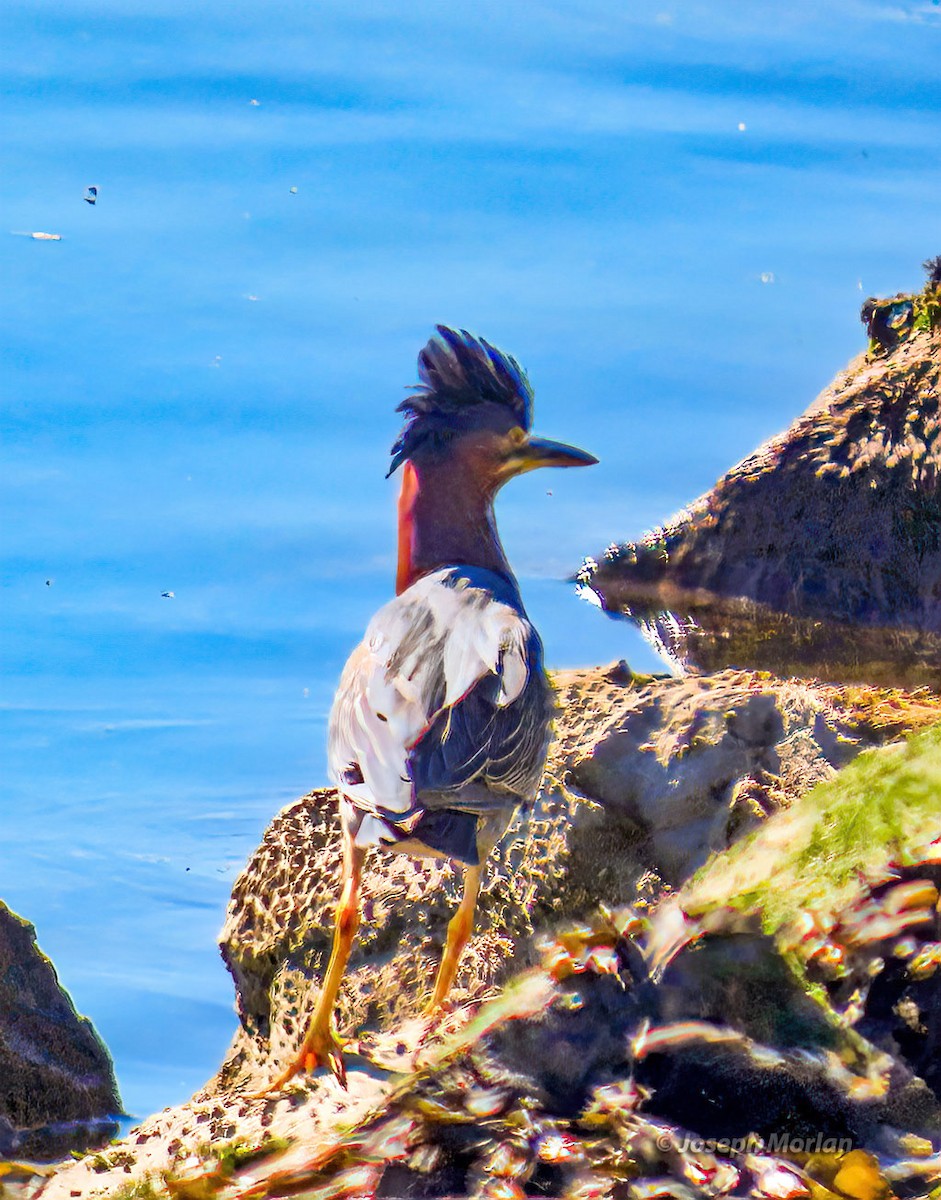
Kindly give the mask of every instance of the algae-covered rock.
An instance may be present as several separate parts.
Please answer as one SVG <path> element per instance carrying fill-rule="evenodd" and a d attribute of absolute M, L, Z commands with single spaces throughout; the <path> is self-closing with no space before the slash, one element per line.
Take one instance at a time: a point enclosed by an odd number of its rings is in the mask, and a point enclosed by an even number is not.
<path fill-rule="evenodd" d="M 580 577 L 611 613 L 626 613 L 647 622 L 688 663 L 712 669 L 719 663 L 783 668 L 789 657 L 814 675 L 814 653 L 839 677 L 864 678 L 851 631 L 840 637 L 840 627 L 912 630 L 929 639 L 927 655 L 917 645 L 896 647 L 924 673 L 918 681 L 937 683 L 941 627 L 941 291 L 931 282 L 922 294 L 908 299 L 909 323 L 891 344 L 852 362 L 785 433 L 770 440 L 726 474 L 709 493 L 641 540 L 616 546 L 587 563 Z M 868 653 L 890 671 L 893 651 L 876 643 Z M 838 675 L 841 640 L 851 668 L 849 677 Z M 774 634 L 788 643 L 774 661 Z M 697 646 L 696 629 L 701 625 L 710 633 Z M 828 622 L 822 636 L 816 636 L 813 622 Z M 757 631 L 749 634 L 749 617 L 760 623 Z M 895 679 L 909 679 L 901 662 Z M 774 616 L 781 613 L 798 624 L 787 624 Z M 870 683 L 894 676 L 868 675 Z"/>
<path fill-rule="evenodd" d="M 538 887 L 564 903 L 535 900 L 524 922 L 545 932 L 516 937 L 522 950 L 484 980 L 464 977 L 457 1010 L 441 1024 L 411 1015 L 420 996 L 403 997 L 400 1011 L 386 998 L 381 1027 L 348 1047 L 349 1092 L 322 1071 L 264 1098 L 250 1094 L 260 1077 L 237 1040 L 228 1070 L 188 1104 L 149 1119 L 118 1146 L 60 1171 L 44 1190 L 44 1200 L 114 1192 L 145 1179 L 162 1196 L 233 1200 L 236 1196 L 451 1195 L 654 1196 L 876 1196 L 925 1194 L 941 1177 L 941 1107 L 933 1065 L 940 1013 L 938 984 L 941 949 L 937 907 L 941 845 L 941 728 L 855 754 L 868 738 L 898 734 L 907 712 L 898 695 L 810 689 L 800 702 L 817 709 L 801 730 L 839 721 L 860 740 L 843 743 L 852 762 L 778 808 L 751 834 L 716 852 L 695 876 L 651 908 L 623 904 L 626 887 L 615 874 L 590 882 L 596 856 L 576 876 L 565 840 L 560 861 L 543 865 Z M 303 896 L 327 896 L 329 884 L 276 823 L 260 854 L 236 889 L 229 929 L 242 931 L 240 967 L 256 980 L 244 993 L 259 1004 L 263 968 L 277 987 L 278 962 L 302 961 L 304 939 L 327 936 L 304 928 Z M 652 683 L 617 672 L 564 681 L 559 753 L 571 753 L 595 710 L 599 740 L 619 725 L 608 689 L 624 688 L 628 710 Z M 710 729 L 710 717 L 696 725 L 708 747 L 729 733 L 753 747 L 796 720 L 779 694 L 779 722 L 756 718 L 745 679 L 774 695 L 773 682 L 747 677 L 719 682 L 730 716 Z M 263 918 L 265 882 L 278 884 L 271 901 L 288 907 L 291 870 L 305 879 L 285 941 L 277 941 L 278 920 Z M 565 819 L 577 830 L 580 804 L 595 822 L 592 846 L 602 848 L 604 805 L 571 795 Z M 342 1019 L 365 1001 L 368 955 L 355 969 Z M 292 822 L 309 810 L 327 827 L 322 793 L 287 811 Z M 385 917 L 386 963 L 397 964 L 392 917 Z M 380 869 L 372 887 L 391 908 Z M 621 847 L 614 835 L 608 863 L 613 870 Z M 687 755 L 699 752 L 694 739 L 680 738 Z M 479 949 L 471 959 L 474 973 L 487 961 Z M 247 937 L 253 919 L 267 940 Z M 667 721 L 661 751 L 677 732 Z M 509 904 L 506 882 L 491 890 Z M 512 942 L 509 924 L 495 934 Z"/>
<path fill-rule="evenodd" d="M 941 1105 L 935 1085 L 920 1077 L 869 1004 L 886 963 L 904 963 L 909 982 L 926 983 L 926 963 L 938 938 L 937 889 L 931 881 L 941 858 L 941 730 L 933 729 L 900 746 L 868 751 L 832 780 L 821 783 L 732 850 L 717 854 L 700 874 L 645 921 L 628 910 L 613 911 L 541 939 L 541 965 L 516 979 L 460 1033 L 436 1049 L 417 1073 L 402 1080 L 367 1121 L 306 1161 L 306 1183 L 324 1196 L 339 1195 L 367 1170 L 375 1187 L 386 1170 L 395 1195 L 480 1194 L 488 1175 L 498 1177 L 507 1194 L 604 1195 L 629 1180 L 632 1195 L 796 1195 L 888 1196 L 894 1185 L 919 1195 L 941 1175 Z M 272 1170 L 254 1185 L 269 1196 L 297 1186 L 300 1177 Z M 937 1037 L 936 1006 L 924 1005 L 925 1037 Z M 870 985 L 849 998 L 845 987 L 856 978 Z M 296 1156 L 288 1162 L 304 1177 Z"/>
<path fill-rule="evenodd" d="M 102 1143 L 118 1129 L 113 1118 L 122 1111 L 110 1057 L 90 1022 L 77 1014 L 69 996 L 60 985 L 51 962 L 38 950 L 34 927 L 0 902 L 0 1157 L 55 1158 L 75 1147 Z"/>
<path fill-rule="evenodd" d="M 530 936 L 560 918 L 588 913 L 601 901 L 619 906 L 634 900 L 640 880 L 652 872 L 665 883 L 680 884 L 715 851 L 724 848 L 860 752 L 941 717 L 941 701 L 926 693 L 827 687 L 748 672 L 728 672 L 709 678 L 636 677 L 622 666 L 558 675 L 559 726 L 543 789 L 529 810 L 519 814 L 487 863 L 476 932 L 464 955 L 455 994 L 459 1001 L 477 999 L 532 960 Z M 220 1077 L 223 1086 L 258 1085 L 288 1063 L 304 1027 L 330 947 L 341 860 L 335 793 L 321 789 L 280 812 L 235 885 L 222 936 L 222 953 L 235 981 L 240 1027 Z M 381 1029 L 419 1012 L 434 978 L 448 921 L 460 898 L 460 874 L 448 864 L 374 853 L 363 881 L 362 924 L 339 999 L 340 1029 Z"/>
<path fill-rule="evenodd" d="M 864 302 L 860 315 L 870 337 L 869 353 L 872 357 L 890 352 L 918 330 L 931 330 L 941 324 L 941 255 L 925 261 L 923 267 L 927 275 L 926 285 L 922 292 L 914 295 L 899 294 L 885 301 L 871 297 Z"/>
<path fill-rule="evenodd" d="M 628 903 L 639 876 L 647 870 L 674 886 L 687 878 L 714 851 L 724 849 L 866 749 L 941 720 L 941 699 L 926 690 L 915 693 L 872 687 L 836 687 L 798 679 L 780 679 L 763 672 L 729 670 L 710 676 L 636 678 L 621 664 L 614 668 L 558 674 L 560 712 L 556 742 L 550 755 L 551 777 L 565 781 L 569 791 L 593 806 L 575 818 L 568 832 L 567 851 L 571 865 L 560 885 L 563 895 L 557 911 L 578 913 L 606 893 L 609 902 Z M 575 863 L 589 864 L 595 891 L 577 893 L 586 870 L 575 876 Z"/>
<path fill-rule="evenodd" d="M 719 907 L 760 912 L 769 932 L 799 946 L 806 937 L 803 913 L 813 912 L 818 922 L 829 922 L 836 912 L 847 910 L 872 887 L 899 878 L 899 870 L 935 863 L 938 851 L 935 845 L 941 833 L 941 726 L 935 725 L 905 740 L 861 754 L 831 780 L 823 782 L 787 810 L 724 853 L 713 857 L 679 894 L 676 901 L 690 914 Z"/>

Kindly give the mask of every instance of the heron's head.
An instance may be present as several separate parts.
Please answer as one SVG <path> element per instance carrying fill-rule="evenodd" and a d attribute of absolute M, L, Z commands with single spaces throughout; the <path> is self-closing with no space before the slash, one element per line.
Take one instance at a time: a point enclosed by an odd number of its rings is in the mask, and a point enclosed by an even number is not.
<path fill-rule="evenodd" d="M 532 435 L 533 392 L 525 373 L 513 358 L 473 335 L 438 325 L 437 332 L 420 352 L 418 360 L 419 383 L 399 408 L 406 416 L 406 425 L 392 449 L 391 475 L 407 459 L 418 469 L 460 467 L 463 473 L 469 470 L 493 493 L 512 477 L 541 466 L 586 466 L 598 462 L 594 456 L 572 446 Z"/>

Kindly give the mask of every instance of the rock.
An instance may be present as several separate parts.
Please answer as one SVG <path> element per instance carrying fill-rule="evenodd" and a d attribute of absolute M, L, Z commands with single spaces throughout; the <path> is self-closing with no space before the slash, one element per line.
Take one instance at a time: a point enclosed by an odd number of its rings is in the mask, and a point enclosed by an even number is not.
<path fill-rule="evenodd" d="M 925 261 L 923 267 L 927 275 L 926 285 L 921 294 L 913 295 L 899 294 L 885 301 L 870 296 L 863 304 L 860 315 L 870 337 L 870 355 L 875 356 L 890 352 L 909 337 L 917 329 L 931 329 L 937 324 L 941 315 L 941 255 Z"/>
<path fill-rule="evenodd" d="M 259 1085 L 282 1069 L 294 1056 L 316 993 L 311 984 L 325 966 L 330 950 L 341 859 L 335 792 L 322 788 L 281 811 L 268 829 L 263 842 L 235 884 L 221 939 L 222 954 L 235 980 L 241 1025 L 220 1075 L 221 1086 Z M 338 1003 L 341 1029 L 385 1026 L 415 1016 L 431 986 L 443 946 L 447 923 L 461 897 L 461 874 L 449 863 L 373 854 L 364 878 L 361 904 L 363 919 Z M 532 929 L 533 913 L 558 892 L 553 879 L 561 869 L 572 803 L 560 792 L 548 791 L 537 800 L 528 820 L 516 819 L 491 861 L 480 899 L 478 931 L 462 962 L 455 994 L 464 1000 L 483 998 L 496 982 L 526 959 L 514 961 L 515 949 Z"/>
<path fill-rule="evenodd" d="M 862 750 L 939 721 L 941 699 L 928 692 L 911 694 L 891 689 L 828 686 L 802 680 L 781 680 L 762 672 L 726 671 L 706 677 L 627 679 L 617 671 L 598 670 L 560 674 L 558 737 L 550 759 L 553 776 L 566 781 L 569 790 L 592 804 L 591 815 L 578 813 L 569 832 L 571 860 L 595 864 L 594 894 L 570 899 L 561 909 L 569 914 L 604 896 L 612 903 L 627 903 L 642 872 L 651 870 L 671 886 L 682 883 L 715 851 L 724 849 L 855 757 Z M 559 885 L 571 898 L 573 879 L 567 875 Z"/>
<path fill-rule="evenodd" d="M 368 1171 L 386 1195 L 479 1194 L 488 1176 L 499 1179 L 504 1194 L 607 1195 L 618 1180 L 632 1179 L 632 1195 L 724 1194 L 889 1196 L 896 1180 L 905 1194 L 919 1194 L 940 1169 L 941 1105 L 937 1091 L 916 1075 L 905 1055 L 864 1035 L 879 1025 L 866 1000 L 844 1006 L 842 992 L 850 976 L 878 980 L 886 962 L 905 954 L 911 980 L 918 971 L 913 930 L 924 951 L 938 936 L 937 889 L 927 878 L 941 865 L 941 728 L 933 728 L 903 745 L 871 751 L 770 819 L 755 835 L 713 858 L 703 872 L 652 914 L 649 929 L 624 909 L 543 939 L 541 965 L 517 977 L 463 1032 L 393 1090 L 382 1109 L 302 1165 L 291 1156 L 292 1175 L 273 1163 L 252 1179 L 260 1195 L 276 1195 L 305 1182 L 322 1196 L 341 1195 Z M 677 942 L 668 928 L 673 914 L 682 913 L 686 935 Z M 665 961 L 658 952 L 666 931 L 674 945 Z M 823 941 L 843 956 L 821 955 Z M 924 1035 L 938 1036 L 935 1017 Z M 918 1017 L 936 1013 L 928 1002 Z"/>
<path fill-rule="evenodd" d="M 103 1143 L 118 1130 L 114 1117 L 122 1111 L 110 1057 L 90 1022 L 77 1014 L 69 996 L 60 986 L 53 966 L 37 947 L 34 927 L 0 902 L 0 1158 L 13 1156 L 49 1160 L 74 1149 Z"/>
<path fill-rule="evenodd" d="M 709 493 L 639 541 L 615 546 L 585 565 L 579 577 L 609 612 L 638 618 L 685 664 L 711 670 L 719 665 L 766 666 L 785 674 L 792 664 L 832 678 L 941 683 L 941 413 L 941 288 L 930 282 L 924 293 L 906 299 L 909 323 L 873 352 L 852 362 L 785 433 L 769 441 L 726 474 Z M 892 661 L 907 657 L 923 675 L 904 675 L 904 661 L 892 675 Z M 880 664 L 875 673 L 864 673 L 867 657 Z M 902 638 L 887 637 L 885 630 L 902 631 Z M 862 629 L 866 644 L 855 644 Z"/>
<path fill-rule="evenodd" d="M 861 318 L 866 326 L 871 341 L 870 354 L 876 354 L 893 350 L 910 336 L 913 330 L 915 317 L 915 310 L 912 297 L 902 294 L 898 294 L 888 300 L 867 299 L 861 311 Z"/>
<path fill-rule="evenodd" d="M 636 677 L 622 667 L 559 674 L 559 722 L 545 785 L 530 811 L 519 814 L 487 864 L 476 931 L 462 961 L 455 994 L 459 1002 L 480 1001 L 513 972 L 533 963 L 529 936 L 559 919 L 589 913 L 600 902 L 616 905 L 632 902 L 645 875 L 678 886 L 706 861 L 865 749 L 941 718 L 941 699 L 878 689 L 840 689 L 741 671 L 685 679 Z M 220 1076 L 219 1087 L 258 1086 L 288 1064 L 302 1033 L 331 944 L 333 911 L 339 888 L 340 853 L 335 794 L 325 788 L 287 807 L 276 818 L 235 885 L 221 940 L 223 956 L 234 978 L 241 1025 Z M 416 1015 L 435 975 L 448 920 L 460 899 L 460 875 L 450 864 L 373 854 L 364 882 L 361 926 L 339 1001 L 340 1029 L 379 1029 Z"/>
<path fill-rule="evenodd" d="M 941 726 L 880 748 L 878 744 L 938 718 L 937 700 L 874 689 L 839 689 L 732 672 L 713 680 L 639 679 L 621 666 L 559 677 L 562 709 L 546 787 L 528 821 L 517 821 L 489 873 L 483 914 L 457 989 L 458 1010 L 438 1027 L 414 1015 L 433 974 L 446 919 L 457 896 L 455 881 L 443 868 L 382 857 L 368 873 L 370 915 L 341 1003 L 340 1030 L 360 1027 L 362 1037 L 348 1049 L 349 1093 L 322 1071 L 268 1097 L 250 1095 L 285 1059 L 326 949 L 336 885 L 335 826 L 329 792 L 316 792 L 283 810 L 236 885 L 225 931 L 224 952 L 237 980 L 243 1027 L 219 1076 L 188 1104 L 150 1118 L 119 1145 L 63 1169 L 44 1187 L 43 1200 L 107 1193 L 128 1186 L 192 1200 L 305 1193 L 320 1198 L 345 1195 L 608 1195 L 619 1181 L 631 1180 L 631 1196 L 889 1194 L 890 1178 L 913 1195 L 941 1169 L 941 1108 L 933 1065 L 939 1029 L 937 881 L 941 883 Z M 750 834 L 716 849 L 697 873 L 646 911 L 628 904 L 665 833 L 647 829 L 654 807 L 643 789 L 688 787 L 691 805 L 730 771 L 764 817 Z M 702 860 L 703 842 L 681 871 Z"/>

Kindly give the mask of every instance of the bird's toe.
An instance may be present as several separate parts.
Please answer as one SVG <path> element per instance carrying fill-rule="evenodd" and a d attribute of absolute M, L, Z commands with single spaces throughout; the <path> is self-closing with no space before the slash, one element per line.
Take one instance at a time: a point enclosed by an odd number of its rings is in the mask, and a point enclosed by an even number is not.
<path fill-rule="evenodd" d="M 343 1053 L 344 1042 L 337 1036 L 331 1026 L 322 1027 L 314 1026 L 308 1032 L 299 1052 L 289 1066 L 257 1095 L 264 1096 L 281 1090 L 294 1079 L 301 1075 L 313 1072 L 320 1067 L 328 1068 L 342 1088 L 347 1089 L 347 1077 Z"/>

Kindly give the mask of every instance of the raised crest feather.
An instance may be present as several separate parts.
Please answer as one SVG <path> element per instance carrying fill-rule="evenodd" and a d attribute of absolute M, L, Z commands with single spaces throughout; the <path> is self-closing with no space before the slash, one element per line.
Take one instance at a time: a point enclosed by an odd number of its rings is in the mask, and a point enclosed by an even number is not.
<path fill-rule="evenodd" d="M 435 333 L 418 355 L 419 383 L 397 409 L 406 415 L 405 426 L 393 447 L 389 476 L 422 445 L 460 426 L 461 417 L 476 406 L 489 403 L 508 407 L 523 428 L 529 430 L 532 424 L 533 392 L 524 370 L 513 357 L 466 331 L 438 325 Z"/>

